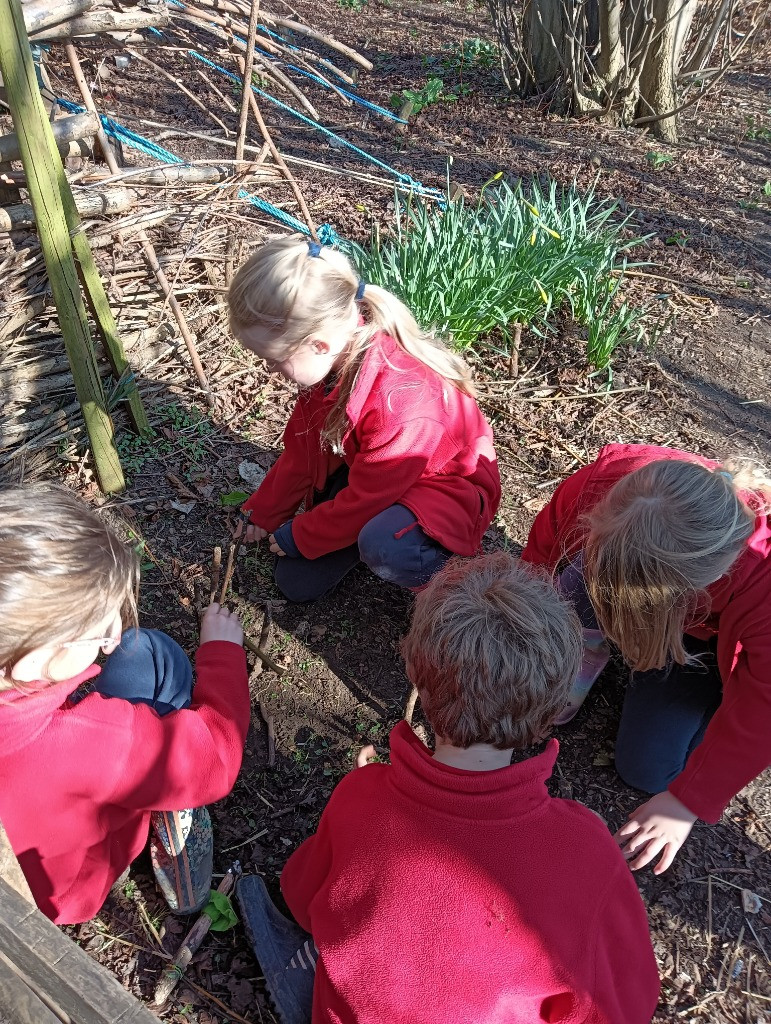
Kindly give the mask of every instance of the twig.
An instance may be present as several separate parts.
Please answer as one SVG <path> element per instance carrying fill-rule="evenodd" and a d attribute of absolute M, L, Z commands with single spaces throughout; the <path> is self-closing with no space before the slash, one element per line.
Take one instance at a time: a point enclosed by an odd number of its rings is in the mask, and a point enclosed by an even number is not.
<path fill-rule="evenodd" d="M 221 853 L 231 852 L 231 851 L 242 847 L 253 841 L 255 841 L 265 835 L 269 830 L 265 828 L 253 834 L 238 843 L 222 849 Z"/>
<path fill-rule="evenodd" d="M 220 546 L 215 546 L 213 554 L 212 574 L 210 592 L 210 603 L 213 603 L 218 592 L 221 568 L 222 550 Z"/>
<path fill-rule="evenodd" d="M 712 921 L 713 917 L 712 904 L 712 876 L 708 875 L 708 924 L 707 947 L 707 951 L 706 956 L 709 957 L 713 939 L 713 932 Z"/>
<path fill-rule="evenodd" d="M 242 78 L 242 92 L 239 119 L 239 128 L 236 145 L 235 156 L 237 160 L 243 159 L 250 102 L 249 98 L 252 93 L 251 89 L 255 50 L 255 42 L 260 0 L 251 0 L 251 5 L 248 29 L 246 54 Z M 234 259 L 233 252 L 235 237 L 234 225 L 228 225 L 226 248 L 225 282 L 228 287 L 232 281 Z"/>
<path fill-rule="evenodd" d="M 254 1024 L 254 1022 L 246 1019 L 228 1007 L 224 1002 L 190 979 L 186 979 L 185 985 L 198 993 L 218 1007 L 228 1016 L 240 1024 Z M 260 1021 L 262 1019 L 258 1004 L 254 1003 L 260 1015 Z"/>
<path fill-rule="evenodd" d="M 410 726 L 411 725 L 417 700 L 419 695 L 417 687 L 413 685 L 405 705 L 404 718 Z"/>
<path fill-rule="evenodd" d="M 195 579 L 193 584 L 194 590 L 194 607 L 197 614 L 199 626 L 203 616 L 203 588 L 200 579 Z"/>
<path fill-rule="evenodd" d="M 276 662 L 269 655 L 245 635 L 244 640 L 244 647 L 261 660 L 265 666 L 278 675 L 284 674 L 284 669 Z"/>
<path fill-rule="evenodd" d="M 749 918 L 745 918 L 746 923 L 755 939 L 768 964 L 771 964 L 771 960 L 770 960 L 763 943 L 755 930 L 753 925 Z"/>
<path fill-rule="evenodd" d="M 224 603 L 228 588 L 230 584 L 233 573 L 234 565 L 234 558 L 237 546 L 231 542 L 229 548 L 225 572 L 218 600 L 220 606 Z M 238 546 L 240 549 L 240 542 Z"/>
<path fill-rule="evenodd" d="M 259 126 L 265 141 L 268 145 L 275 161 L 284 174 L 297 199 L 304 218 L 309 229 L 312 239 L 318 240 L 315 225 L 303 196 L 292 174 L 275 145 L 264 121 L 252 89 L 248 88 L 248 95 L 254 116 Z M 236 54 L 236 61 L 242 73 L 244 72 L 244 59 Z"/>
<path fill-rule="evenodd" d="M 259 705 L 260 714 L 267 727 L 268 743 L 268 763 L 269 767 L 274 767 L 276 756 L 276 748 L 274 719 L 267 709 L 264 703 L 260 700 Z"/>
<path fill-rule="evenodd" d="M 125 47 L 126 52 L 130 54 L 138 60 L 148 65 L 173 84 L 199 108 L 207 114 L 224 132 L 226 137 L 230 135 L 230 130 L 224 122 L 204 103 L 187 88 L 180 79 L 175 77 L 158 64 L 150 59 L 140 52 L 130 47 Z"/>
<path fill-rule="evenodd" d="M 163 1006 L 183 975 L 211 926 L 212 920 L 207 913 L 202 912 L 194 925 L 188 932 L 169 966 L 165 968 L 156 986 L 153 997 L 154 1006 Z M 240 873 L 240 865 L 237 861 L 227 870 L 216 891 L 226 895 L 234 888 L 236 876 Z"/>

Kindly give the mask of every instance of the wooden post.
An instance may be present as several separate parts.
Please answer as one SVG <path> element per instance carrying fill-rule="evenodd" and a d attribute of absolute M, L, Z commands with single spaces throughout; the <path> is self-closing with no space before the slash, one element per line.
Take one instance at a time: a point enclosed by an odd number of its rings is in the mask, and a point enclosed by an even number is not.
<path fill-rule="evenodd" d="M 30 48 L 19 0 L 0 0 L 0 64 L 11 113 L 18 136 L 27 185 L 38 224 L 38 233 L 78 397 L 92 449 L 96 474 L 104 493 L 115 493 L 124 489 L 125 483 L 114 439 L 114 429 L 107 408 L 78 279 L 62 197 L 65 191 L 72 197 L 37 85 Z"/>
<path fill-rule="evenodd" d="M 158 1024 L 157 1017 L 125 990 L 115 977 L 97 963 L 39 911 L 24 900 L 4 880 L 0 878 L 0 949 L 4 956 L 5 966 L 12 963 L 17 979 L 23 980 L 29 994 L 47 997 L 49 1011 L 54 999 L 57 1008 L 69 1020 L 84 1024 Z M 28 994 L 26 1001 L 10 1005 L 0 997 L 1 1014 L 16 1010 L 14 1021 L 19 1020 L 25 1024 L 49 1021 Z M 12 996 L 25 994 L 22 989 L 15 993 L 10 987 L 13 982 L 9 972 L 4 970 L 0 976 L 0 994 L 7 984 Z"/>

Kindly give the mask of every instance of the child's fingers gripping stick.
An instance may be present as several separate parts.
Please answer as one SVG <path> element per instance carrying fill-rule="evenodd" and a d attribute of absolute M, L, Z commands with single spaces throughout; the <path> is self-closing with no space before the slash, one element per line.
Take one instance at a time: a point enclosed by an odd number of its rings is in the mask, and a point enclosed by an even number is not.
<path fill-rule="evenodd" d="M 254 524 L 248 524 L 246 528 L 245 540 L 249 543 L 255 542 L 259 542 L 268 536 L 268 532 L 259 526 Z"/>
<path fill-rule="evenodd" d="M 243 646 L 243 628 L 238 616 L 216 603 L 212 603 L 204 612 L 201 625 L 200 636 L 200 645 L 212 641 L 222 641 L 231 642 Z"/>

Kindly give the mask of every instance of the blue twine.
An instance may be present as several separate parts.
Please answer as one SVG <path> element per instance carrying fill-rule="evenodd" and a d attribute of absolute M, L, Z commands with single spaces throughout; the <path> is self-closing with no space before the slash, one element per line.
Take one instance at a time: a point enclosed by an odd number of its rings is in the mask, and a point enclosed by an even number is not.
<path fill-rule="evenodd" d="M 333 139 L 340 145 L 351 150 L 367 161 L 374 164 L 419 195 L 442 202 L 444 201 L 444 193 L 437 189 L 424 186 L 409 175 L 399 171 L 372 155 L 368 153 L 324 126 L 253 85 L 252 91 L 301 121 Z M 191 56 L 237 83 L 242 82 L 239 77 L 194 50 L 188 50 Z"/>
<path fill-rule="evenodd" d="M 164 163 L 179 165 L 186 163 L 181 158 L 162 147 L 141 136 L 105 115 L 100 115 L 100 121 L 107 135 Z M 309 236 L 310 230 L 306 224 L 260 197 L 252 194 L 241 188 L 238 192 L 238 197 L 248 202 L 293 230 Z M 340 239 L 333 227 L 328 224 L 322 224 L 317 232 L 322 244 L 331 245 L 339 243 Z M 84 107 L 63 99 L 56 99 L 62 108 L 73 113 L 83 112 Z"/>

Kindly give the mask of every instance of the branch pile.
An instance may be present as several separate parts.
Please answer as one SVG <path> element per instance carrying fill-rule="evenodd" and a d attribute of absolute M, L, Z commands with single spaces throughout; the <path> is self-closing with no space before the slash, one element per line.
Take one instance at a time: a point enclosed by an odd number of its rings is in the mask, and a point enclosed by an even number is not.
<path fill-rule="evenodd" d="M 243 79 L 275 92 L 296 109 L 319 118 L 309 89 L 350 106 L 349 91 L 359 70 L 372 65 L 348 46 L 298 21 L 281 18 L 241 0 L 203 0 L 167 7 L 163 0 L 143 0 L 114 7 L 92 0 L 33 0 L 22 7 L 31 43 L 66 43 L 64 50 L 55 45 L 45 58 L 64 97 L 86 108 L 83 114 L 60 111 L 43 61 L 39 74 L 78 211 L 101 273 L 133 373 L 149 408 L 155 396 L 189 386 L 191 395 L 214 403 L 211 383 L 234 368 L 222 354 L 224 292 L 246 233 L 249 248 L 266 232 L 280 229 L 279 223 L 243 200 L 255 195 L 304 222 L 313 237 L 316 229 L 299 188 L 271 137 L 250 88 L 243 96 Z M 0 476 L 40 470 L 59 457 L 73 458 L 82 424 L 25 184 L 14 127 L 0 112 L 0 278 L 5 282 L 0 307 L 0 384 L 5 398 L 0 416 Z M 147 131 L 119 109 L 96 108 L 87 78 L 105 65 L 117 76 L 130 60 L 134 82 L 145 71 L 150 90 L 159 82 L 205 113 L 214 129 L 197 137 L 234 148 L 226 157 L 160 164 L 142 152 L 130 151 L 131 166 L 119 166 L 120 146 L 104 136 L 101 114 Z M 112 410 L 121 412 L 121 382 L 110 381 L 107 361 L 99 360 Z M 231 81 L 187 55 L 191 49 L 231 73 Z M 76 42 L 89 74 L 80 73 Z"/>

